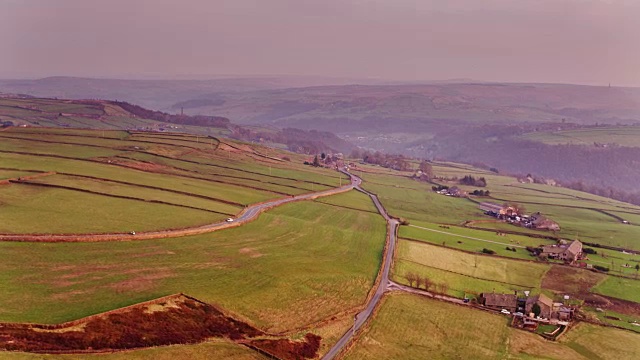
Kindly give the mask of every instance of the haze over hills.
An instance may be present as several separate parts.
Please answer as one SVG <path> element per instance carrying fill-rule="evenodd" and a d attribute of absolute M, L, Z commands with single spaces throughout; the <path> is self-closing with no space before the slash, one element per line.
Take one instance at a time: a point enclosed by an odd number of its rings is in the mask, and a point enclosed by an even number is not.
<path fill-rule="evenodd" d="M 640 191 L 640 166 L 636 163 L 640 156 L 639 148 L 597 148 L 591 145 L 552 145 L 531 141 L 522 134 L 608 125 L 640 125 L 640 88 L 554 84 L 520 84 L 471 82 L 464 80 L 424 83 L 387 83 L 375 80 L 266 76 L 202 80 L 122 80 L 55 77 L 36 80 L 0 80 L 0 91 L 52 97 L 117 99 L 175 114 L 222 116 L 236 124 L 256 126 L 258 130 L 242 134 L 243 140 L 259 140 L 269 133 L 259 128 L 293 128 L 331 132 L 364 149 L 431 159 L 438 158 L 470 163 L 483 163 L 509 173 L 528 174 L 560 180 L 566 183 L 581 181 L 590 186 L 634 192 Z M 593 173 L 594 165 L 603 171 Z"/>

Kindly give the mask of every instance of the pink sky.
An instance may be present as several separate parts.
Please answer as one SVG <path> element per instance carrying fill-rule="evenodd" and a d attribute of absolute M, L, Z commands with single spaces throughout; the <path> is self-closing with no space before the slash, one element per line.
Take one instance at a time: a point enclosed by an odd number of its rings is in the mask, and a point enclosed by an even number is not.
<path fill-rule="evenodd" d="M 172 77 L 195 75 L 226 75 L 282 74 L 403 80 L 433 80 L 459 78 L 494 81 L 525 82 L 555 82 L 629 86 L 640 86 L 640 0 L 418 0 L 186 0 L 176 1 L 154 0 L 0 0 L 0 77 L 40 77 L 58 75 L 109 77 Z"/>

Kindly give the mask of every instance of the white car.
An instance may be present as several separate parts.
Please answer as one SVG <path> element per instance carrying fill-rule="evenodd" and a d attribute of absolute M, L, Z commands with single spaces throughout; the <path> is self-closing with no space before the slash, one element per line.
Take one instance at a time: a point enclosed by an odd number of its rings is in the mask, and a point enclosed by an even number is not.
<path fill-rule="evenodd" d="M 235 220 L 233 218 L 230 218 L 226 219 L 226 222 L 232 222 Z"/>
<path fill-rule="evenodd" d="M 501 312 L 503 314 L 510 315 L 510 312 L 506 309 L 502 309 Z"/>

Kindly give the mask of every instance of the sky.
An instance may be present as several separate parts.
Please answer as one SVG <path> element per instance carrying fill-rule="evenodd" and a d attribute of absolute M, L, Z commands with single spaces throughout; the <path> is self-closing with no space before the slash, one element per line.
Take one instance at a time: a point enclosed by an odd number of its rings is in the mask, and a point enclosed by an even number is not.
<path fill-rule="evenodd" d="M 123 78 L 195 78 L 224 75 L 242 76 L 261 75 L 303 75 L 412 81 L 458 79 L 513 82 L 541 82 L 628 86 L 640 86 L 640 0 L 295 0 L 0 0 L 0 78 L 35 78 L 51 76 L 69 76 Z"/>

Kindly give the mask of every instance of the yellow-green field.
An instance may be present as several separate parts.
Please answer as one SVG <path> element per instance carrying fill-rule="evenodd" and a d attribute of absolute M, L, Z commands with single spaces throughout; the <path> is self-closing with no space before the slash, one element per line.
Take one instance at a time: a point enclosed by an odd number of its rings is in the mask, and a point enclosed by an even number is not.
<path fill-rule="evenodd" d="M 182 292 L 207 302 L 215 304 L 268 331 L 285 331 L 329 318 L 348 309 L 362 305 L 378 271 L 385 239 L 385 222 L 379 215 L 368 212 L 344 209 L 338 212 L 332 206 L 315 202 L 298 202 L 276 208 L 260 216 L 258 220 L 240 227 L 197 236 L 149 241 L 101 243 L 0 243 L 3 260 L 0 264 L 0 280 L 3 295 L 0 299 L 0 321 L 54 323 L 66 321 L 174 293 Z"/>
<path fill-rule="evenodd" d="M 377 315 L 359 335 L 355 344 L 346 354 L 345 359 L 463 359 L 467 358 L 480 359 L 601 359 L 629 360 L 636 359 L 640 351 L 640 335 L 631 332 L 585 324 L 580 324 L 572 329 L 557 342 L 551 342 L 543 339 L 537 335 L 508 327 L 508 318 L 506 317 L 408 294 L 393 293 L 383 298 Z"/>

